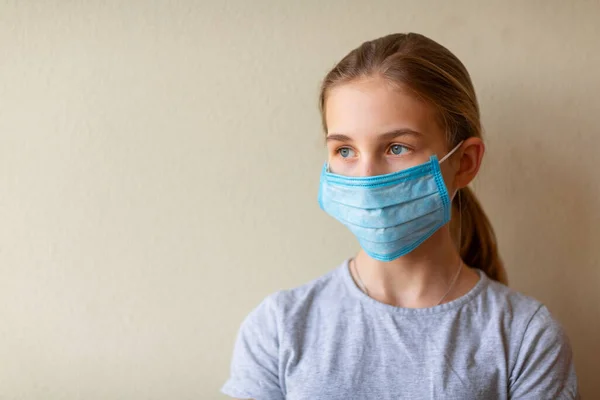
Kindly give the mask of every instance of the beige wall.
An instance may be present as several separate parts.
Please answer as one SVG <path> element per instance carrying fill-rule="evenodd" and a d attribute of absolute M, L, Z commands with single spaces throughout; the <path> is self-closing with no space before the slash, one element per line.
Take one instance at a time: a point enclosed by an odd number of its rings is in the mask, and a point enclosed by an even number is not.
<path fill-rule="evenodd" d="M 489 144 L 485 166 L 475 186 L 495 226 L 513 286 L 544 301 L 565 326 L 572 339 L 582 391 L 588 399 L 600 398 L 600 290 L 600 22 L 600 1 L 374 1 L 0 1 L 0 399 L 219 399 L 218 389 L 227 377 L 234 336 L 242 319 L 264 296 L 279 289 L 297 286 L 330 270 L 357 248 L 347 230 L 320 211 L 315 198 L 323 153 L 316 101 L 319 79 L 341 56 L 364 40 L 397 31 L 420 31 L 447 46 L 459 56 L 471 71 L 480 100 Z"/>

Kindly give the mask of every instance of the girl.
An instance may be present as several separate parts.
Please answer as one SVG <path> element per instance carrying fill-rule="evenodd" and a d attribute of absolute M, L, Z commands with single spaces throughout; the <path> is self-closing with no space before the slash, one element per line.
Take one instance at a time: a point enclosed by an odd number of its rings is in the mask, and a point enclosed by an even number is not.
<path fill-rule="evenodd" d="M 230 376 L 222 391 L 231 397 L 257 400 L 304 399 L 573 399 L 579 397 L 570 344 L 563 330 L 544 305 L 505 286 L 507 279 L 499 257 L 492 227 L 468 184 L 476 177 L 484 154 L 478 105 L 471 79 L 463 64 L 446 48 L 420 34 L 393 34 L 365 43 L 349 53 L 325 77 L 319 99 L 329 158 L 321 173 L 319 195 L 320 207 L 350 229 L 362 246 L 358 254 L 324 276 L 298 288 L 278 292 L 266 298 L 242 323 L 235 346 Z"/>

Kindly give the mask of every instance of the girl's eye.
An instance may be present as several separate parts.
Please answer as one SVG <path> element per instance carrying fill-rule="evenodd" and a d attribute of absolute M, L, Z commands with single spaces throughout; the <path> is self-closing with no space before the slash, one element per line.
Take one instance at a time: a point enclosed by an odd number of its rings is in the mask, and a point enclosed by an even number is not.
<path fill-rule="evenodd" d="M 396 155 L 400 155 L 410 150 L 405 146 L 397 144 L 394 145 L 390 146 L 389 150 L 392 154 Z"/>
<path fill-rule="evenodd" d="M 337 150 L 338 153 L 342 158 L 346 158 L 353 157 L 355 153 L 354 152 L 354 151 L 347 147 L 344 147 Z"/>

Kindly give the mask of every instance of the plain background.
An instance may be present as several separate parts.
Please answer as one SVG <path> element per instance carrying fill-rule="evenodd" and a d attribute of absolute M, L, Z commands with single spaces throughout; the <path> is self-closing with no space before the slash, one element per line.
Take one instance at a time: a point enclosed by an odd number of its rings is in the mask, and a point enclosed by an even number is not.
<path fill-rule="evenodd" d="M 363 41 L 394 32 L 419 31 L 448 47 L 466 64 L 474 81 L 481 106 L 488 147 L 482 172 L 474 186 L 494 225 L 512 286 L 545 302 L 570 334 L 582 393 L 587 399 L 600 398 L 600 260 L 600 1 L 592 1 L 168 1 L 31 1 L 2 1 L 0 5 L 0 399 L 222 399 L 218 390 L 227 378 L 234 339 L 241 321 L 265 296 L 277 290 L 298 286 L 331 270 L 358 248 L 347 229 L 319 210 L 316 199 L 319 173 L 325 154 L 317 107 L 318 84 L 325 74 L 343 55 Z"/>

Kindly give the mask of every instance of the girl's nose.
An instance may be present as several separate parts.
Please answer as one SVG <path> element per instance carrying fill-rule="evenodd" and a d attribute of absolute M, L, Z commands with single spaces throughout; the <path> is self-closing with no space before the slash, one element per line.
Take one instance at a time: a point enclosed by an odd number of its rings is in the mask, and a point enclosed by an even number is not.
<path fill-rule="evenodd" d="M 370 158 L 365 158 L 361 164 L 359 171 L 359 176 L 363 177 L 374 176 L 385 174 L 384 168 L 382 167 L 381 163 L 374 159 Z"/>

